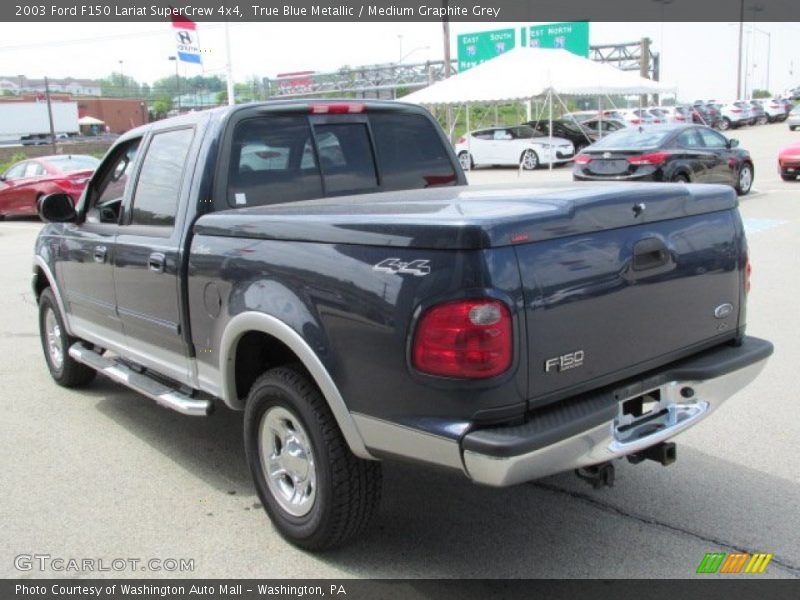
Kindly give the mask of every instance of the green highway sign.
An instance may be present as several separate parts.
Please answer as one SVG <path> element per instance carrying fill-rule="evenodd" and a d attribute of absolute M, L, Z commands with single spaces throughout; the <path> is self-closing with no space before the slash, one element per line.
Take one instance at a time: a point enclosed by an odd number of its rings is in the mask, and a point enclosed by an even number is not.
<path fill-rule="evenodd" d="M 462 72 L 508 51 L 516 46 L 516 37 L 514 29 L 499 30 L 458 35 L 458 71 Z"/>
<path fill-rule="evenodd" d="M 521 46 L 547 48 L 562 48 L 577 55 L 585 57 L 589 57 L 589 22 L 567 22 L 543 25 L 539 25 L 521 28 Z"/>

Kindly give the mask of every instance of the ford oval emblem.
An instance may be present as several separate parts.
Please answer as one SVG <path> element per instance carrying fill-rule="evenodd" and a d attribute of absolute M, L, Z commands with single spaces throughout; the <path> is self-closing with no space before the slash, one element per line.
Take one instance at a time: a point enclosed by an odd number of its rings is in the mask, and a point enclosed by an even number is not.
<path fill-rule="evenodd" d="M 733 311 L 733 305 L 729 303 L 725 303 L 720 305 L 715 309 L 714 314 L 715 318 L 719 319 L 723 319 L 731 315 Z"/>

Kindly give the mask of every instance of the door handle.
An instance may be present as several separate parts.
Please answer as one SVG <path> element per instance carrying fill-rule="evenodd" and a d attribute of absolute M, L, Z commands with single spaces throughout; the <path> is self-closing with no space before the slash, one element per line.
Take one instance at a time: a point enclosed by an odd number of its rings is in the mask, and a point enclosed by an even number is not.
<path fill-rule="evenodd" d="M 98 263 L 104 263 L 106 259 L 107 253 L 107 247 L 103 245 L 98 245 L 100 246 L 95 246 L 93 256 L 94 254 L 94 261 Z"/>
<path fill-rule="evenodd" d="M 662 241 L 656 238 L 650 238 L 641 240 L 634 245 L 633 254 L 633 271 L 641 271 L 656 268 L 666 265 L 670 259 L 669 251 Z"/>
<path fill-rule="evenodd" d="M 149 256 L 148 261 L 148 270 L 159 273 L 163 273 L 165 269 L 166 256 L 162 253 L 154 253 Z"/>

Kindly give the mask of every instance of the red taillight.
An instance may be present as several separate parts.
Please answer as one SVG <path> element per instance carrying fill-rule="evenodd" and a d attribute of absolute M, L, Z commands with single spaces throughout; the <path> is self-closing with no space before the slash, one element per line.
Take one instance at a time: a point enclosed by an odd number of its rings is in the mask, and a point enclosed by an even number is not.
<path fill-rule="evenodd" d="M 745 293 L 749 293 L 751 288 L 751 277 L 752 269 L 751 264 L 748 257 L 745 269 L 744 287 Z"/>
<path fill-rule="evenodd" d="M 741 113 L 742 111 L 742 109 L 736 108 L 732 108 L 731 111 L 733 113 Z"/>
<path fill-rule="evenodd" d="M 680 115 L 676 115 L 675 118 L 678 121 L 685 121 L 685 117 Z"/>
<path fill-rule="evenodd" d="M 641 120 L 636 118 L 631 118 L 630 121 L 631 124 L 640 124 L 641 122 Z"/>
<path fill-rule="evenodd" d="M 583 154 L 578 154 L 574 159 L 574 163 L 577 164 L 583 165 L 588 164 L 592 161 L 592 159 L 589 155 Z"/>
<path fill-rule="evenodd" d="M 465 144 L 466 142 L 466 137 L 464 136 L 462 136 L 458 139 L 457 144 Z"/>
<path fill-rule="evenodd" d="M 666 161 L 670 154 L 669 152 L 654 152 L 651 153 L 630 157 L 626 159 L 630 164 L 637 165 L 659 165 Z"/>
<path fill-rule="evenodd" d="M 428 374 L 446 377 L 475 379 L 493 377 L 506 371 L 512 363 L 512 328 L 510 311 L 504 303 L 494 300 L 475 299 L 449 302 L 432 307 L 423 314 L 416 329 L 412 351 L 413 368 Z"/>
<path fill-rule="evenodd" d="M 314 114 L 335 114 L 358 113 L 364 112 L 366 107 L 364 103 L 321 103 L 309 105 L 310 111 Z"/>

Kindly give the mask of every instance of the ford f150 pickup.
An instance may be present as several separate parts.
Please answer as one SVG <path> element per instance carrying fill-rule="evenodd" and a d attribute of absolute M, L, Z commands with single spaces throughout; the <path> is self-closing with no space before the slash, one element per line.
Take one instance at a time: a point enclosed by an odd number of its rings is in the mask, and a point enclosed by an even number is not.
<path fill-rule="evenodd" d="M 244 411 L 244 445 L 258 495 L 279 532 L 298 546 L 318 550 L 342 544 L 363 530 L 376 511 L 381 489 L 380 460 L 398 458 L 454 469 L 481 485 L 506 486 L 572 469 L 595 485 L 613 483 L 613 459 L 674 461 L 674 436 L 696 424 L 756 376 L 773 350 L 770 343 L 744 334 L 750 269 L 746 242 L 734 191 L 717 185 L 595 184 L 469 186 L 441 129 L 423 108 L 388 102 L 295 101 L 236 106 L 176 117 L 129 131 L 110 149 L 75 208 L 67 196 L 50 194 L 39 203 L 44 226 L 36 242 L 33 279 L 44 355 L 52 377 L 63 386 L 85 385 L 99 372 L 182 414 L 205 416 L 218 404 Z"/>

